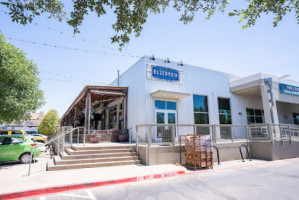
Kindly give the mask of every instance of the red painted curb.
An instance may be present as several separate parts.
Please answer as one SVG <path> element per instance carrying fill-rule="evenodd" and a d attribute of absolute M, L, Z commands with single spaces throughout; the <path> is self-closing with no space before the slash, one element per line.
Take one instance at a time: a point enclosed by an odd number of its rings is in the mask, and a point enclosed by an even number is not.
<path fill-rule="evenodd" d="M 111 185 L 118 184 L 134 182 L 150 180 L 158 179 L 163 178 L 172 177 L 184 174 L 187 172 L 183 171 L 172 171 L 174 172 L 169 172 L 158 174 L 142 176 L 128 178 L 113 180 L 85 183 L 81 184 L 77 184 L 62 186 L 52 187 L 40 189 L 31 190 L 27 191 L 12 193 L 4 194 L 0 195 L 0 200 L 15 199 L 25 198 L 37 196 L 41 196 L 46 194 L 50 194 L 68 191 L 72 190 L 89 188 L 94 187 L 98 187 Z"/>
<path fill-rule="evenodd" d="M 105 186 L 118 184 L 134 182 L 151 180 L 176 176 L 183 175 L 183 176 L 203 173 L 214 172 L 232 169 L 251 167 L 272 164 L 282 162 L 287 162 L 290 160 L 288 159 L 284 160 L 269 161 L 260 163 L 258 163 L 240 166 L 229 167 L 220 169 L 216 169 L 197 171 L 189 172 L 181 171 L 177 171 L 169 172 L 158 174 L 142 176 L 121 179 L 104 181 L 70 185 L 53 187 L 32 190 L 20 192 L 4 194 L 0 195 L 0 200 L 25 198 L 37 196 L 42 196 L 48 194 L 58 193 L 72 190 L 89 188 Z M 299 158 L 292 158 L 292 160 L 299 160 Z"/>

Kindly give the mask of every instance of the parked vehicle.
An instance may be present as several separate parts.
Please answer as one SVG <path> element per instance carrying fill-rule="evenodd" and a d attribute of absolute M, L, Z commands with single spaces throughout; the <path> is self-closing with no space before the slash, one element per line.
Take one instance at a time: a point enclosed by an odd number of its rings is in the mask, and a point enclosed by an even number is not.
<path fill-rule="evenodd" d="M 23 130 L 0 130 L 0 135 L 27 135 L 27 133 Z"/>
<path fill-rule="evenodd" d="M 37 134 L 37 131 L 27 131 L 29 130 L 26 131 L 27 135 L 32 135 Z"/>
<path fill-rule="evenodd" d="M 30 156 L 31 148 L 34 147 L 33 154 L 32 156 L 39 156 L 40 152 L 40 150 L 37 146 L 36 142 L 32 141 L 31 137 L 26 135 L 0 135 L 0 160 L 1 162 L 6 161 L 15 161 L 19 160 L 19 161 L 24 164 L 30 162 L 31 158 Z M 36 153 L 35 151 L 36 148 Z"/>
<path fill-rule="evenodd" d="M 34 134 L 30 136 L 33 136 L 32 139 L 37 142 L 45 143 L 47 139 L 47 136 L 39 134 Z"/>

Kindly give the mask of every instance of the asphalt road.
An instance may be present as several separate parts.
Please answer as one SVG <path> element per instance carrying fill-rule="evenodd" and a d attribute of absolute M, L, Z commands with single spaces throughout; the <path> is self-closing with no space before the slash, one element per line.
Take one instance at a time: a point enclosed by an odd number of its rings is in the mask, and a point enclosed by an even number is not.
<path fill-rule="evenodd" d="M 147 200 L 158 199 L 164 200 L 189 199 L 216 199 L 247 199 L 269 199 L 273 200 L 299 199 L 299 159 L 291 159 L 282 161 L 270 162 L 260 165 L 226 169 L 205 172 L 197 174 L 188 175 L 148 181 L 95 188 L 86 189 L 82 190 L 48 196 L 38 197 L 33 199 L 47 200 L 92 199 L 132 200 L 137 199 Z"/>

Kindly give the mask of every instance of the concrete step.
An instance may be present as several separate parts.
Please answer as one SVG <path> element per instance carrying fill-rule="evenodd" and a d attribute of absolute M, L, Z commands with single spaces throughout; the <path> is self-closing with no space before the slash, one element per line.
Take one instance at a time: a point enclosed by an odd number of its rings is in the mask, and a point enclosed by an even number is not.
<path fill-rule="evenodd" d="M 82 147 L 73 145 L 72 147 L 71 145 L 71 149 L 76 150 L 74 151 L 85 150 L 95 150 L 110 149 L 134 149 L 134 145 L 123 145 L 107 146 L 94 146 Z"/>
<path fill-rule="evenodd" d="M 116 153 L 105 153 L 89 154 L 73 155 L 64 156 L 64 160 L 83 159 L 96 158 L 102 158 L 115 157 L 132 156 L 136 156 L 136 152 L 118 152 Z"/>
<path fill-rule="evenodd" d="M 67 154 L 72 155 L 77 155 L 94 154 L 111 153 L 118 153 L 131 152 L 134 150 L 130 149 L 109 149 L 93 150 L 80 150 L 76 151 L 72 149 L 69 148 L 65 150 Z"/>
<path fill-rule="evenodd" d="M 117 157 L 99 158 L 83 159 L 65 160 L 61 160 L 60 157 L 56 156 L 55 158 L 54 156 L 54 163 L 57 165 L 77 164 L 89 163 L 106 162 L 126 161 L 131 161 L 138 160 L 138 156 L 127 156 Z"/>
<path fill-rule="evenodd" d="M 131 160 L 127 161 L 123 161 L 107 162 L 105 162 L 90 163 L 78 164 L 72 164 L 58 165 L 54 165 L 54 163 L 50 162 L 48 162 L 47 166 L 47 170 L 49 171 L 60 170 L 75 169 L 86 168 L 101 167 L 114 166 L 131 165 L 135 165 L 140 163 L 140 161 L 138 160 Z"/>

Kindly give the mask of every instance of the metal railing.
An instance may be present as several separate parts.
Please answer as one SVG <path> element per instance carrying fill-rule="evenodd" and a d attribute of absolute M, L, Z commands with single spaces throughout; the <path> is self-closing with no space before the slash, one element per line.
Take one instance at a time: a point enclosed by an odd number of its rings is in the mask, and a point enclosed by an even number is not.
<path fill-rule="evenodd" d="M 149 146 L 153 144 L 160 145 L 173 145 L 178 144 L 178 140 L 179 136 L 184 135 L 196 134 L 197 135 L 210 135 L 213 141 L 213 143 L 224 142 L 245 141 L 249 141 L 248 125 L 220 125 L 198 124 L 143 124 L 136 126 L 136 133 L 135 137 L 137 147 L 140 141 L 142 141 Z"/>
<path fill-rule="evenodd" d="M 65 148 L 67 146 L 72 146 L 74 142 L 75 141 L 78 146 L 80 142 L 81 144 L 80 139 L 82 138 L 83 147 L 84 145 L 85 147 L 86 135 L 85 127 L 78 127 L 74 128 L 67 126 L 69 127 L 60 127 L 57 132 L 54 136 L 54 137 L 49 140 L 49 141 L 44 144 L 47 145 L 53 145 L 54 147 L 55 153 L 61 157 L 63 160 L 64 156 Z M 83 135 L 83 139 L 82 137 Z"/>
<path fill-rule="evenodd" d="M 203 135 L 210 135 L 214 144 L 218 143 L 233 142 L 240 142 L 238 141 L 247 142 L 260 140 L 267 141 L 282 141 L 282 143 L 285 141 L 290 141 L 290 142 L 294 140 L 299 141 L 299 125 L 283 124 L 261 124 L 245 125 L 223 124 L 218 125 L 214 124 L 142 124 L 136 126 L 136 133 L 135 137 L 137 150 L 138 151 L 139 140 L 143 142 L 142 143 L 149 146 L 153 145 L 173 145 L 178 144 L 178 140 L 179 136 L 184 135 L 196 134 Z"/>
<path fill-rule="evenodd" d="M 299 127 L 298 125 L 288 124 L 256 124 L 252 125 L 249 125 L 249 129 L 251 138 L 251 140 L 271 140 L 272 142 L 279 141 L 283 144 L 285 140 L 286 141 L 292 142 L 293 140 L 295 141 L 299 141 Z"/>

